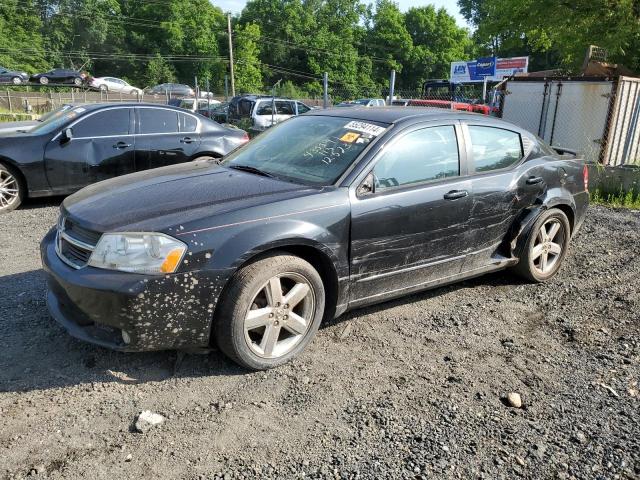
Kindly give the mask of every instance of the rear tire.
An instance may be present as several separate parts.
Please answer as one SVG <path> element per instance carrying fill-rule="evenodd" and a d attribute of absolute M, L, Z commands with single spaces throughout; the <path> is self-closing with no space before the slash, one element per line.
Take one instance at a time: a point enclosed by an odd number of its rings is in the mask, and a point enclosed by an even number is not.
<path fill-rule="evenodd" d="M 558 209 L 552 208 L 541 214 L 531 229 L 523 249 L 519 262 L 513 269 L 515 273 L 532 282 L 545 282 L 557 274 L 568 250 L 571 233 L 570 223 L 565 213 Z"/>
<path fill-rule="evenodd" d="M 81 86 L 83 82 L 84 81 L 80 78 L 74 78 L 73 83 L 77 86 Z"/>
<path fill-rule="evenodd" d="M 15 85 L 20 85 L 22 83 L 22 79 L 19 77 L 13 77 L 12 79 L 12 83 Z"/>
<path fill-rule="evenodd" d="M 0 164 L 0 214 L 15 210 L 22 202 L 26 195 L 26 186 L 25 186 L 21 176 L 11 167 Z"/>
<path fill-rule="evenodd" d="M 108 93 L 108 86 L 106 85 L 101 85 L 99 88 L 100 92 Z"/>
<path fill-rule="evenodd" d="M 254 370 L 264 370 L 284 364 L 298 356 L 312 340 L 322 320 L 325 306 L 325 290 L 320 275 L 309 263 L 298 257 L 281 252 L 275 252 L 249 264 L 236 273 L 220 302 L 214 327 L 216 343 L 222 352 L 241 366 Z"/>

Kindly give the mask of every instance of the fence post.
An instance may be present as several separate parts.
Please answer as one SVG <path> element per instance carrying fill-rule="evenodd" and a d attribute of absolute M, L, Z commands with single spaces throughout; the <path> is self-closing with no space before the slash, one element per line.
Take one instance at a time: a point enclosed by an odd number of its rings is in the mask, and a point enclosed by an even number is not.
<path fill-rule="evenodd" d="M 12 105 L 10 93 L 10 91 L 7 87 L 7 93 L 8 103 L 9 111 L 12 112 Z"/>
<path fill-rule="evenodd" d="M 392 70 L 390 75 L 389 92 L 388 105 L 392 105 L 394 95 L 395 91 L 395 83 L 396 71 Z"/>
<path fill-rule="evenodd" d="M 323 79 L 323 108 L 326 109 L 328 108 L 328 72 L 324 72 Z"/>

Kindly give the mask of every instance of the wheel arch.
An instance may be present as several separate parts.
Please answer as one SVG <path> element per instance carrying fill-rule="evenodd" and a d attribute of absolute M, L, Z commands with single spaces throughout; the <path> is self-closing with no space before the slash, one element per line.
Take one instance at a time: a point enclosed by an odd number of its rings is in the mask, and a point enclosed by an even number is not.
<path fill-rule="evenodd" d="M 227 279 L 222 289 L 212 315 L 212 325 L 210 339 L 210 344 L 215 341 L 213 337 L 214 331 L 213 324 L 219 316 L 221 300 L 227 293 L 236 273 L 246 266 L 274 253 L 279 252 L 296 256 L 310 263 L 319 274 L 325 288 L 326 301 L 323 322 L 334 318 L 340 297 L 340 279 L 334 258 L 320 245 L 298 239 L 281 240 L 276 243 L 266 245 L 259 249 L 251 252 L 239 261 L 233 272 Z"/>
<path fill-rule="evenodd" d="M 532 227 L 541 214 L 551 209 L 555 208 L 560 210 L 568 217 L 570 228 L 570 234 L 573 234 L 575 227 L 575 217 L 576 219 L 575 205 L 565 199 L 560 198 L 551 200 L 547 202 L 525 210 L 514 220 L 503 243 L 503 249 L 510 255 L 520 258 L 523 247 L 530 233 Z"/>
<path fill-rule="evenodd" d="M 191 157 L 191 161 L 194 161 L 199 159 L 203 157 L 213 157 L 217 159 L 219 159 L 223 158 L 224 154 L 222 152 L 210 151 L 200 151 L 196 153 Z"/>
<path fill-rule="evenodd" d="M 25 198 L 28 197 L 29 191 L 29 187 L 26 176 L 24 174 L 15 162 L 5 157 L 0 156 L 0 164 L 8 168 L 19 177 L 19 181 L 22 183 L 25 188 L 25 193 L 24 191 Z"/>

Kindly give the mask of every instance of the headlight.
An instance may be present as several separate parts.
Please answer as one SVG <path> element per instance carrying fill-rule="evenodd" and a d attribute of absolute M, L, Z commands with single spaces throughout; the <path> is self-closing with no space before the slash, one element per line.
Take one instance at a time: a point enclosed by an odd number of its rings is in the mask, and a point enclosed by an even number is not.
<path fill-rule="evenodd" d="M 187 245 L 169 236 L 159 233 L 109 233 L 103 234 L 91 255 L 88 265 L 99 268 L 144 274 L 162 274 L 175 272 L 179 265 L 187 249 Z"/>

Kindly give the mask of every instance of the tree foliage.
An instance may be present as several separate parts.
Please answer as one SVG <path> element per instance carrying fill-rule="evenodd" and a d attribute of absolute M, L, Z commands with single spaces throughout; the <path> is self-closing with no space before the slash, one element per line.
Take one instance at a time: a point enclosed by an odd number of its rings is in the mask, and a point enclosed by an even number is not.
<path fill-rule="evenodd" d="M 594 44 L 607 49 L 610 55 L 609 60 L 622 63 L 635 70 L 640 69 L 640 2 L 636 0 L 563 0 L 557 1 L 541 0 L 457 0 L 462 13 L 476 28 L 475 38 L 485 50 L 500 55 L 517 51 L 525 54 L 531 52 L 537 63 L 544 67 L 553 68 L 559 64 L 576 71 L 582 63 L 588 46 Z"/>

